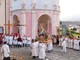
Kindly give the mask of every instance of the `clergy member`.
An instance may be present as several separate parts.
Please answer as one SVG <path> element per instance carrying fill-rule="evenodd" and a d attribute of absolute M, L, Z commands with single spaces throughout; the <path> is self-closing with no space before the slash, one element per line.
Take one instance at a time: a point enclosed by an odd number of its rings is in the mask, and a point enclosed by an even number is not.
<path fill-rule="evenodd" d="M 37 52 L 36 56 L 38 59 L 39 55 L 39 44 L 38 40 L 35 40 L 36 48 L 36 54 Z"/>
<path fill-rule="evenodd" d="M 37 56 L 36 45 L 35 41 L 33 40 L 35 39 L 32 39 L 31 50 L 32 54 L 32 58 L 35 59 Z"/>
<path fill-rule="evenodd" d="M 45 43 L 41 42 L 39 42 L 39 59 L 43 60 L 44 58 L 45 60 L 46 54 L 45 50 L 46 48 Z"/>
<path fill-rule="evenodd" d="M 7 46 L 7 42 L 4 42 L 4 44 L 1 49 L 1 52 L 3 56 L 3 60 L 10 60 L 10 56 L 9 53 L 10 55 L 10 50 L 8 44 Z"/>

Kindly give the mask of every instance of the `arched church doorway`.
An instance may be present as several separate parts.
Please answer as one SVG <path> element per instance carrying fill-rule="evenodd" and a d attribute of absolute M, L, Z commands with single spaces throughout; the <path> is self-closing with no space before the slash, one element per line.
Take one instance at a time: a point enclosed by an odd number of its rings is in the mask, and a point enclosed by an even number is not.
<path fill-rule="evenodd" d="M 38 35 L 41 34 L 49 33 L 51 36 L 51 17 L 49 15 L 43 14 L 45 15 L 41 15 L 38 20 Z"/>
<path fill-rule="evenodd" d="M 13 28 L 13 32 L 11 33 L 18 34 L 20 33 L 19 29 L 19 25 L 20 23 L 19 19 L 17 15 L 14 15 L 13 18 L 13 23 L 14 27 Z"/>

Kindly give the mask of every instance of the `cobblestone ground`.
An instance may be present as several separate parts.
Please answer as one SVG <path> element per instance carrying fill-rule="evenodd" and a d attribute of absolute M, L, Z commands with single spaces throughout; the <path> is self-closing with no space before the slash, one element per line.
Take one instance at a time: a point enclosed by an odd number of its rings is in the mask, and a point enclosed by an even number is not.
<path fill-rule="evenodd" d="M 77 51 L 72 49 L 69 49 L 67 48 L 67 53 L 62 53 L 62 49 L 60 47 L 54 47 L 53 50 L 51 53 L 47 53 L 47 57 L 49 60 L 80 60 L 80 51 Z M 19 58 L 22 57 L 22 60 L 33 60 L 32 57 L 30 56 L 30 51 L 32 50 L 29 47 L 24 47 L 24 48 L 10 48 L 11 51 L 10 55 L 12 59 L 14 54 L 16 58 L 16 60 L 21 60 Z M 1 59 L 2 57 L 0 52 L 0 60 L 3 60 Z M 34 59 L 34 60 L 39 60 L 39 59 Z M 21 54 L 21 53 L 23 53 Z M 22 55 L 22 56 L 21 55 Z"/>

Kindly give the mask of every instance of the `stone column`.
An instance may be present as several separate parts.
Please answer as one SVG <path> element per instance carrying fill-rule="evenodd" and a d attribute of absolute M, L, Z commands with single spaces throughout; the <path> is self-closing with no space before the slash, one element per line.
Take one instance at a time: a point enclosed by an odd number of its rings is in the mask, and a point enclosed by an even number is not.
<path fill-rule="evenodd" d="M 26 0 L 22 0 L 22 4 L 23 2 L 22 7 L 22 19 L 20 23 L 21 24 L 20 28 L 21 32 L 20 30 L 21 36 L 26 35 Z"/>
<path fill-rule="evenodd" d="M 38 23 L 36 19 L 36 14 L 34 10 L 32 12 L 32 39 L 35 39 L 37 35 L 37 23 Z"/>
<path fill-rule="evenodd" d="M 53 17 L 52 24 L 52 35 L 57 35 L 57 30 L 56 25 L 56 21 L 55 17 Z"/>
<path fill-rule="evenodd" d="M 21 26 L 22 24 L 20 31 L 21 29 L 21 36 L 26 35 L 26 13 L 22 13 L 22 19 Z"/>
<path fill-rule="evenodd" d="M 32 0 L 32 39 L 35 39 L 37 35 L 37 23 L 38 23 L 36 19 L 36 9 L 35 11 L 36 1 L 34 0 Z"/>

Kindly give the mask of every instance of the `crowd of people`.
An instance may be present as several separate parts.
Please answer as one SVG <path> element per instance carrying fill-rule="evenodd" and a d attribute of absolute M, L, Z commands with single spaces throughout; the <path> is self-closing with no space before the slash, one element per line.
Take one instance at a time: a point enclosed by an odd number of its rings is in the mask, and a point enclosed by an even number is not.
<path fill-rule="evenodd" d="M 43 41 L 39 41 L 33 40 L 32 43 L 32 47 L 31 45 L 32 49 L 32 54 L 33 58 L 35 58 L 39 57 L 41 59 L 45 59 L 46 55 L 46 52 L 50 53 L 50 51 L 51 53 L 54 48 L 54 46 L 60 46 L 62 48 L 62 52 L 66 53 L 67 52 L 67 48 L 75 49 L 76 50 L 80 50 L 80 42 L 79 38 L 73 38 L 66 36 L 57 36 L 53 35 L 49 40 L 49 42 L 47 42 L 47 43 Z M 39 37 L 42 39 L 45 38 L 43 35 Z"/>
<path fill-rule="evenodd" d="M 3 54 L 3 49 L 5 51 L 7 52 L 6 55 L 10 54 L 8 53 L 10 52 L 9 48 L 10 47 L 28 47 L 27 46 L 31 47 L 31 55 L 33 59 L 34 59 L 38 58 L 42 60 L 46 58 L 46 52 L 51 53 L 53 51 L 54 47 L 54 46 L 58 46 L 62 47 L 62 52 L 66 53 L 67 52 L 67 48 L 72 48 L 73 49 L 80 50 L 80 40 L 76 38 L 72 38 L 67 36 L 58 36 L 52 35 L 51 37 L 48 35 L 44 35 L 42 34 L 37 37 L 35 38 L 37 39 L 32 39 L 29 35 L 28 37 L 24 35 L 22 38 L 20 35 L 16 36 L 10 35 L 6 35 L 3 37 L 3 41 L 4 45 L 3 44 L 1 51 Z M 9 51 L 7 51 L 5 49 L 6 47 L 7 47 L 7 48 Z M 4 56 L 4 58 L 5 60 L 5 57 L 8 57 L 6 56 Z M 5 46 L 4 47 L 5 43 L 7 46 Z M 8 46 L 9 46 L 8 48 L 7 45 Z M 9 57 L 8 58 L 9 60 Z"/>
<path fill-rule="evenodd" d="M 20 35 L 15 36 L 17 35 L 13 36 L 15 35 L 5 35 L 2 40 L 2 42 L 5 42 L 6 41 L 9 46 L 12 47 L 23 47 L 31 45 L 31 40 L 32 40 L 30 36 L 26 37 L 25 34 L 22 38 Z"/>

